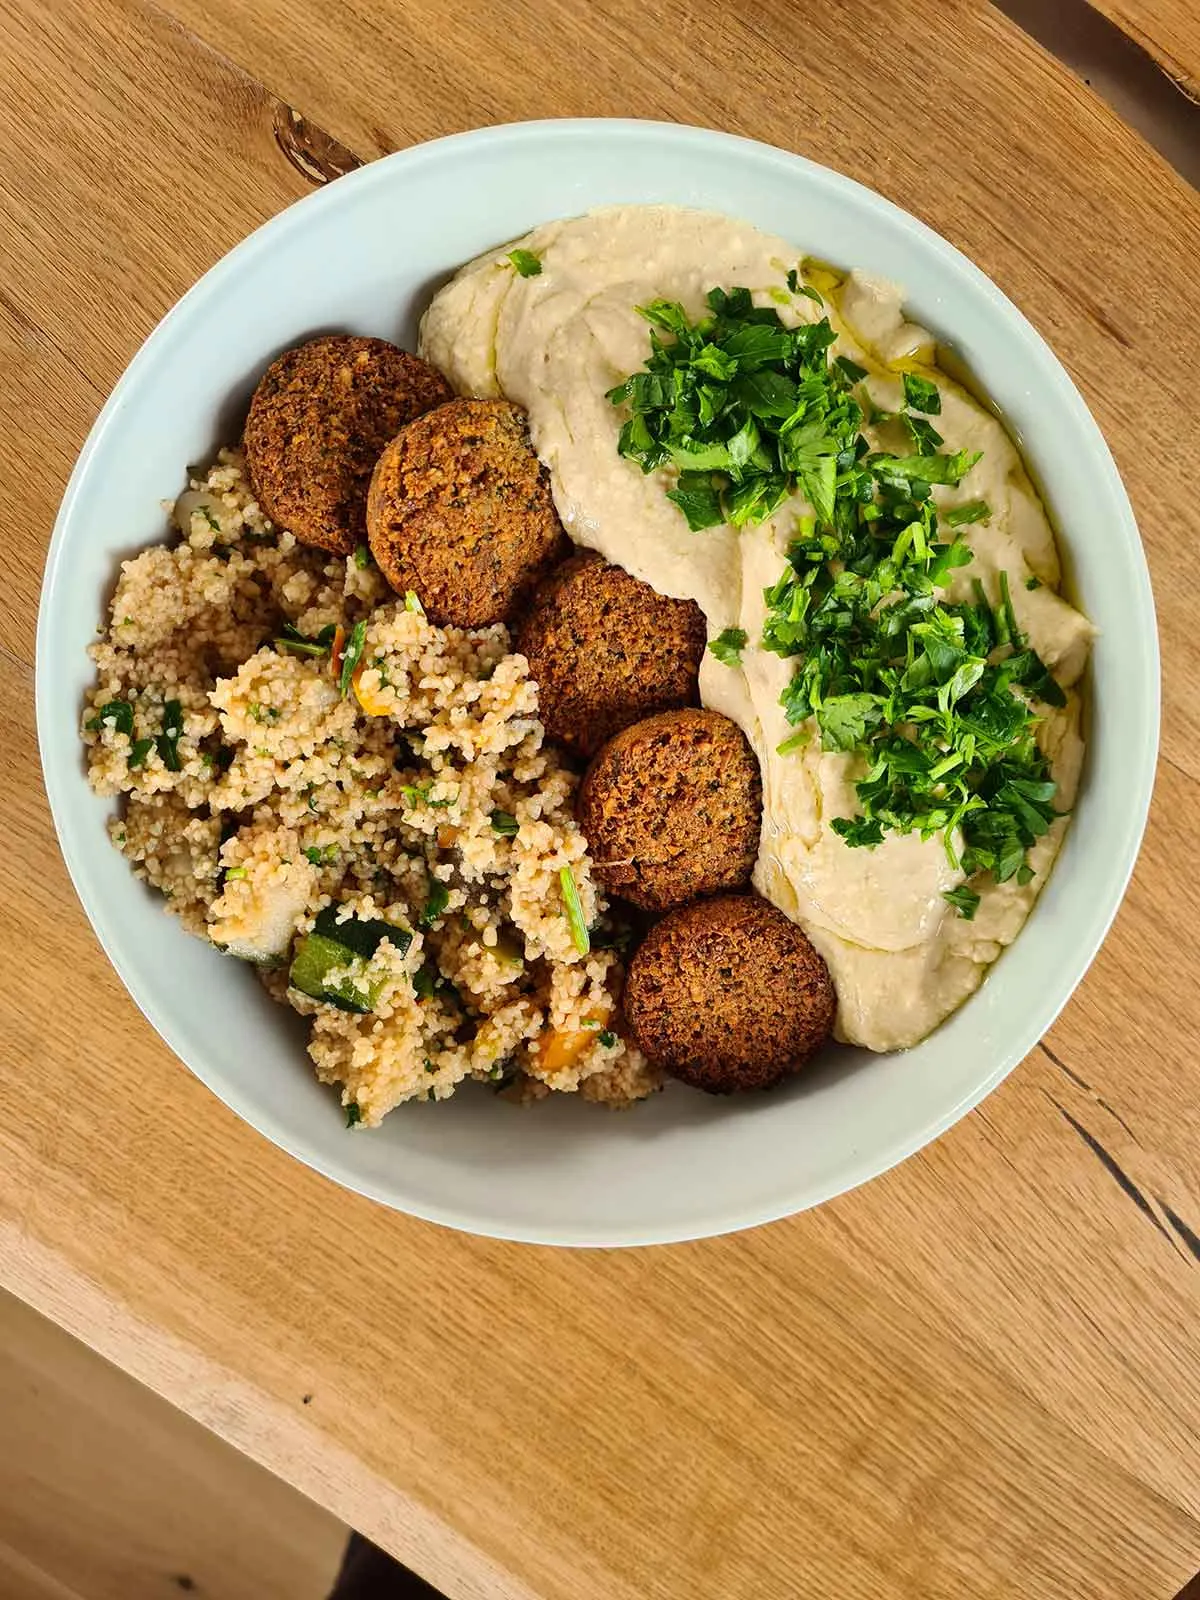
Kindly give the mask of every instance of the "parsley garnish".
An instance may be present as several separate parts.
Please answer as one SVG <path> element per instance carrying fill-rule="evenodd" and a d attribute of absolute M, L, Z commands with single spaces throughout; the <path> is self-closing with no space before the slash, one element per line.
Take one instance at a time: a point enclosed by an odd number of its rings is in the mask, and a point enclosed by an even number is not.
<path fill-rule="evenodd" d="M 1035 591 L 1042 586 L 1042 581 L 1035 575 L 1031 575 L 1026 581 L 1025 587 L 1029 591 Z"/>
<path fill-rule="evenodd" d="M 522 277 L 533 277 L 541 274 L 543 269 L 541 258 L 535 253 L 525 249 L 517 248 L 508 253 L 508 259 Z"/>
<path fill-rule="evenodd" d="M 348 1104 L 345 1109 L 345 1124 L 347 1128 L 351 1128 L 357 1125 L 361 1122 L 361 1108 L 357 1102 L 353 1101 Z"/>
<path fill-rule="evenodd" d="M 991 509 L 987 502 L 981 499 L 976 499 L 949 509 L 941 514 L 948 525 L 955 527 L 967 525 L 990 517 Z"/>
<path fill-rule="evenodd" d="M 741 653 L 747 642 L 748 636 L 745 630 L 735 627 L 725 628 L 716 638 L 709 642 L 708 650 L 721 663 L 730 667 L 741 666 Z"/>
<path fill-rule="evenodd" d="M 925 418 L 904 412 L 903 421 L 913 443 L 919 454 L 930 456 L 935 454 L 944 441 L 943 437 Z"/>
<path fill-rule="evenodd" d="M 369 547 L 365 544 L 359 544 L 353 552 L 355 564 L 358 569 L 362 570 L 371 565 L 372 559 Z"/>
<path fill-rule="evenodd" d="M 617 1036 L 613 1031 L 605 1029 L 598 1034 L 598 1043 L 605 1048 L 610 1048 L 617 1043 Z"/>
<path fill-rule="evenodd" d="M 152 737 L 133 740 L 128 763 L 129 770 L 136 770 L 142 767 L 157 741 Z"/>
<path fill-rule="evenodd" d="M 890 832 L 941 835 L 949 858 L 969 876 L 990 870 L 998 881 L 1028 881 L 1027 850 L 1053 823 L 1055 784 L 1035 737 L 1039 705 L 1064 705 L 1064 692 L 1019 632 L 1005 573 L 996 607 L 977 583 L 974 603 L 948 604 L 939 592 L 949 573 L 974 559 L 957 531 L 943 537 L 932 486 L 958 486 L 979 459 L 978 451 L 940 449 L 944 441 L 928 418 L 942 412 L 938 385 L 912 372 L 902 375 L 911 456 L 872 450 L 861 430 L 864 412 L 850 390 L 867 375 L 854 361 L 829 355 L 836 336 L 827 318 L 789 330 L 772 307 L 755 306 L 748 288 L 709 291 L 707 316 L 694 324 L 677 302 L 657 301 L 638 309 L 652 328 L 647 366 L 608 393 L 611 403 L 629 407 L 618 449 L 648 472 L 668 466 L 679 473 L 671 495 L 692 528 L 758 522 L 799 491 L 813 510 L 801 520 L 782 576 L 768 591 L 762 646 L 797 662 L 780 702 L 796 732 L 778 747 L 784 754 L 819 734 L 822 749 L 857 754 L 866 767 L 855 787 L 862 814 L 830 823 L 850 847 L 873 848 Z M 988 503 L 974 499 L 946 512 L 942 520 L 950 531 L 990 516 Z"/>
<path fill-rule="evenodd" d="M 167 770 L 177 772 L 181 770 L 181 763 L 178 751 L 178 740 L 182 731 L 182 709 L 180 701 L 173 699 L 165 702 L 163 710 L 164 720 L 163 731 L 155 738 L 158 752 Z"/>
<path fill-rule="evenodd" d="M 442 916 L 448 904 L 449 890 L 446 884 L 437 879 L 431 879 L 426 903 L 420 917 L 420 925 L 424 928 L 428 928 Z"/>
<path fill-rule="evenodd" d="M 363 619 L 354 625 L 343 651 L 339 679 L 339 689 L 343 698 L 348 693 L 353 674 L 362 656 L 365 645 L 366 623 Z"/>
<path fill-rule="evenodd" d="M 870 506 L 876 515 L 853 525 L 838 504 L 842 534 L 813 535 L 792 545 L 784 575 L 769 592 L 764 646 L 798 659 L 798 669 L 781 697 L 786 716 L 805 737 L 814 721 L 824 749 L 860 753 L 868 768 L 855 787 L 863 815 L 833 819 L 832 826 L 851 847 L 875 847 L 888 831 L 942 835 L 949 859 L 969 874 L 990 870 L 997 880 L 1027 881 L 1026 852 L 1055 820 L 1055 783 L 1036 741 L 1037 703 L 1064 705 L 1065 693 L 1018 631 L 1006 580 L 1001 580 L 999 605 L 992 607 L 980 584 L 973 604 L 948 604 L 939 598 L 933 575 L 959 563 L 960 544 L 941 545 L 931 501 L 908 502 L 900 489 L 884 484 Z M 959 861 L 956 835 L 965 845 Z"/>
<path fill-rule="evenodd" d="M 678 470 L 678 482 L 668 493 L 694 531 L 726 521 L 736 527 L 765 520 L 792 493 L 803 492 L 820 523 L 832 522 L 836 500 L 849 487 L 857 492 L 872 479 L 908 489 L 919 482 L 925 499 L 932 483 L 957 484 L 979 457 L 971 452 L 936 453 L 941 438 L 926 420 L 904 413 L 918 453 L 910 458 L 870 453 L 858 430 L 864 413 L 849 391 L 865 370 L 844 358 L 830 364 L 829 350 L 837 337 L 827 317 L 789 330 L 772 307 L 755 307 L 748 288 L 714 289 L 706 296 L 710 314 L 693 324 L 679 303 L 659 300 L 637 309 L 651 325 L 651 354 L 645 368 L 608 392 L 611 403 L 628 407 L 630 414 L 620 432 L 619 451 L 649 472 L 667 465 Z M 936 387 L 906 373 L 906 390 L 932 410 L 941 406 Z"/>
<path fill-rule="evenodd" d="M 412 811 L 425 806 L 436 808 L 450 807 L 455 802 L 451 799 L 431 799 L 432 781 L 421 785 L 401 785 L 401 793 L 405 806 Z"/>
<path fill-rule="evenodd" d="M 339 847 L 336 842 L 322 847 L 314 846 L 306 847 L 303 852 L 306 858 L 313 866 L 320 867 L 331 864 L 337 860 L 339 853 Z"/>
<path fill-rule="evenodd" d="M 561 867 L 559 875 L 561 892 L 569 926 L 575 946 L 580 955 L 587 955 L 591 949 L 589 933 L 584 917 L 577 885 L 571 867 L 568 865 Z"/>
<path fill-rule="evenodd" d="M 902 379 L 905 403 L 908 409 L 928 415 L 938 415 L 941 411 L 941 403 L 940 394 L 936 384 L 911 372 L 903 372 Z"/>
<path fill-rule="evenodd" d="M 490 819 L 492 829 L 497 834 L 503 837 L 515 837 L 519 830 L 519 825 L 515 815 L 500 809 L 496 809 L 491 812 Z"/>
<path fill-rule="evenodd" d="M 972 921 L 980 903 L 980 895 L 964 884 L 952 890 L 943 891 L 943 899 L 952 906 L 956 908 L 964 920 Z"/>
<path fill-rule="evenodd" d="M 292 623 L 285 623 L 279 636 L 274 641 L 277 650 L 315 657 L 321 657 L 329 654 L 335 632 L 335 626 L 330 624 L 323 628 L 314 636 L 303 635 Z"/>
<path fill-rule="evenodd" d="M 102 726 L 107 725 L 131 738 L 133 733 L 134 719 L 134 711 L 131 703 L 123 700 L 116 700 L 106 703 L 85 725 L 90 730 L 99 730 Z"/>
<path fill-rule="evenodd" d="M 668 491 L 667 497 L 680 507 L 692 532 L 721 524 L 725 519 L 719 491 L 711 472 L 685 471 L 680 474 L 675 489 Z"/>

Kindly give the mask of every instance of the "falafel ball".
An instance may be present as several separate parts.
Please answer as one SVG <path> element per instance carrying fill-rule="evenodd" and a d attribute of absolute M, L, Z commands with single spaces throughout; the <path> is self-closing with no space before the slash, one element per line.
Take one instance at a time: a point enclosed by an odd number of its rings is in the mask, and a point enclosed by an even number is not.
<path fill-rule="evenodd" d="M 629 964 L 623 998 L 625 1018 L 638 1046 L 652 1063 L 694 1087 L 715 1094 L 771 1087 L 804 1066 L 829 1038 L 837 1000 L 826 963 L 802 931 L 784 913 L 754 893 L 705 900 L 669 913 L 652 928 Z"/>
<path fill-rule="evenodd" d="M 433 367 L 380 338 L 337 335 L 315 339 L 284 352 L 265 370 L 252 399 L 244 433 L 246 463 L 256 495 L 269 517 L 303 543 L 345 555 L 366 540 L 365 501 L 372 471 L 382 449 L 408 421 L 451 397 L 449 385 Z"/>
<path fill-rule="evenodd" d="M 530 444 L 524 411 L 508 401 L 456 398 L 411 421 L 384 450 L 372 476 L 367 505 L 368 537 L 376 562 L 396 592 L 415 591 L 434 624 L 478 627 L 511 620 L 540 578 L 569 547 L 552 501 L 547 476 Z"/>
<path fill-rule="evenodd" d="M 730 719 L 711 710 L 683 709 L 657 714 L 621 731 L 600 748 L 583 778 L 577 801 L 577 818 L 587 841 L 596 873 L 607 889 L 645 910 L 659 911 L 747 883 L 758 852 L 762 811 L 762 786 L 757 760 L 742 730 Z"/>
<path fill-rule="evenodd" d="M 698 675 L 707 640 L 704 614 L 694 601 L 669 599 L 591 550 L 572 556 L 540 586 L 515 641 L 515 649 L 526 656 L 539 687 L 539 714 L 548 734 L 587 759 L 612 735 L 655 712 L 698 705 Z"/>

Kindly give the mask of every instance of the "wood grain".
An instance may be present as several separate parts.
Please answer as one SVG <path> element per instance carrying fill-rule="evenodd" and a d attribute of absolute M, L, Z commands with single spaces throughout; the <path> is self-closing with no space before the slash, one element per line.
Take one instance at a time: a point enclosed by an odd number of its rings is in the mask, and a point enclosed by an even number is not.
<path fill-rule="evenodd" d="M 0 1593 L 8 1600 L 154 1600 L 172 1592 L 219 1596 L 224 1600 L 322 1600 L 330 1589 L 346 1540 L 345 1526 L 8 1294 L 0 1294 L 0 1403 L 4 1447 L 0 1455 Z"/>
<path fill-rule="evenodd" d="M 1103 12 L 1158 60 L 1165 70 L 1193 99 L 1200 101 L 1200 9 L 1190 0 L 1091 0 L 1097 9 Z"/>
<path fill-rule="evenodd" d="M 1192 617 L 1200 574 L 1200 508 L 1188 485 L 1200 336 L 1193 310 L 1200 213 L 1194 193 L 1083 87 L 984 4 L 861 0 L 822 11 L 769 0 L 747 12 L 682 0 L 468 4 L 173 0 L 168 11 L 114 0 L 11 0 L 0 16 L 0 458 L 20 465 L 0 502 L 0 559 L 9 593 L 0 639 L 0 705 L 11 751 L 1 788 L 13 848 L 0 853 L 0 934 L 25 977 L 0 1000 L 0 1281 L 387 1547 L 453 1596 L 561 1600 L 741 1600 L 745 1598 L 1139 1600 L 1174 1594 L 1200 1565 L 1200 1182 L 1192 1042 L 1200 1035 L 1200 894 L 1186 871 L 1200 810 L 1200 658 Z M 554 114 L 636 114 L 716 123 L 800 150 L 874 184 L 963 246 L 1026 310 L 1063 356 L 1110 438 L 1138 511 L 1157 587 L 1166 664 L 1164 758 L 1147 845 L 1126 904 L 1097 964 L 1041 1050 L 941 1143 L 862 1192 L 752 1235 L 653 1252 L 568 1255 L 459 1238 L 384 1212 L 295 1165 L 227 1113 L 164 1050 L 119 987 L 70 893 L 39 790 L 30 707 L 33 608 L 51 512 L 90 415 L 156 317 L 228 245 L 307 186 L 276 132 L 292 111 L 359 159 L 477 122 Z"/>

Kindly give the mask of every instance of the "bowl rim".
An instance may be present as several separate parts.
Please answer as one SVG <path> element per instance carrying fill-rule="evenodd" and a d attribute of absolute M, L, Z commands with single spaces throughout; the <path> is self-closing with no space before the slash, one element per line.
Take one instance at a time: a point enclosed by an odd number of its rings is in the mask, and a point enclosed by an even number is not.
<path fill-rule="evenodd" d="M 176 1057 L 242 1120 L 304 1165 L 354 1192 L 415 1217 L 483 1237 L 570 1247 L 644 1246 L 712 1237 L 772 1222 L 840 1195 L 886 1172 L 938 1138 L 985 1098 L 1037 1044 L 1070 999 L 1106 936 L 1127 890 L 1144 833 L 1156 772 L 1161 706 L 1161 665 L 1152 586 L 1135 516 L 1107 443 L 1086 402 L 1046 340 L 982 269 L 931 227 L 863 183 L 801 155 L 721 130 L 647 119 L 563 118 L 488 125 L 416 144 L 371 162 L 300 198 L 269 218 L 217 260 L 165 313 L 134 354 L 99 412 L 72 468 L 57 514 L 43 572 L 36 631 L 35 700 L 38 744 L 49 807 L 68 874 L 94 933 L 133 1001 Z M 304 225 L 317 208 L 337 206 L 347 194 L 386 189 L 399 169 L 408 171 L 477 145 L 517 147 L 551 137 L 621 142 L 649 136 L 689 152 L 736 146 L 758 162 L 776 166 L 873 209 L 916 240 L 1002 317 L 1039 363 L 1039 380 L 1054 385 L 1056 403 L 1069 409 L 1086 436 L 1116 523 L 1133 552 L 1137 583 L 1128 600 L 1143 632 L 1148 699 L 1126 756 L 1134 776 L 1107 896 L 1095 909 L 1086 938 L 1075 948 L 1069 982 L 1055 1000 L 1033 1007 L 995 1068 L 946 1110 L 930 1119 L 920 1132 L 849 1154 L 837 1181 L 819 1184 L 810 1197 L 691 1216 L 686 1224 L 625 1227 L 617 1238 L 603 1229 L 509 1226 L 452 1205 L 423 1203 L 356 1171 L 352 1162 L 323 1158 L 306 1148 L 221 1074 L 192 1059 L 154 986 L 138 978 L 117 917 L 92 887 L 85 849 L 73 826 L 82 778 L 65 760 L 43 664 L 49 656 L 57 593 L 67 583 L 64 553 L 87 471 L 158 346 L 176 325 L 217 300 L 242 263 Z"/>

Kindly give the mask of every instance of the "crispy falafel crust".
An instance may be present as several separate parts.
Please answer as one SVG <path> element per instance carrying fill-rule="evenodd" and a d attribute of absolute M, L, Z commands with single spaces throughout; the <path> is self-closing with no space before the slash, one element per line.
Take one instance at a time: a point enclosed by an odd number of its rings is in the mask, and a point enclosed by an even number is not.
<path fill-rule="evenodd" d="M 252 399 L 244 434 L 247 467 L 255 493 L 267 516 L 302 542 L 338 554 L 348 554 L 366 538 L 365 506 L 369 479 L 382 449 L 408 421 L 451 397 L 449 385 L 433 367 L 380 338 L 339 335 L 317 338 L 282 353 L 265 371 Z"/>
<path fill-rule="evenodd" d="M 516 649 L 529 660 L 531 674 L 539 684 L 539 710 L 546 732 L 580 757 L 589 758 L 611 736 L 652 713 L 698 705 L 698 674 L 706 643 L 705 615 L 694 601 L 669 599 L 593 551 L 579 551 L 540 585 L 516 638 Z"/>
<path fill-rule="evenodd" d="M 427 412 L 405 427 L 382 453 L 372 477 L 367 502 L 368 538 L 377 564 L 396 592 L 414 591 L 435 624 L 474 627 L 510 621 L 522 608 L 535 584 L 570 548 L 551 498 L 548 476 L 530 445 L 524 411 L 507 401 L 458 398 Z"/>
<path fill-rule="evenodd" d="M 728 718 L 711 710 L 684 709 L 651 716 L 618 733 L 597 752 L 584 777 L 577 803 L 577 817 L 589 845 L 597 873 L 610 891 L 649 911 L 662 911 L 700 897 L 747 884 L 759 850 L 763 794 L 757 760 L 742 730 Z"/>
<path fill-rule="evenodd" d="M 747 894 L 703 900 L 668 914 L 652 928 L 630 963 L 623 999 L 625 1017 L 639 1047 L 654 1064 L 696 1088 L 716 1094 L 770 1087 L 803 1067 L 830 1037 L 837 1001 L 826 964 L 799 927 L 758 895 Z"/>

